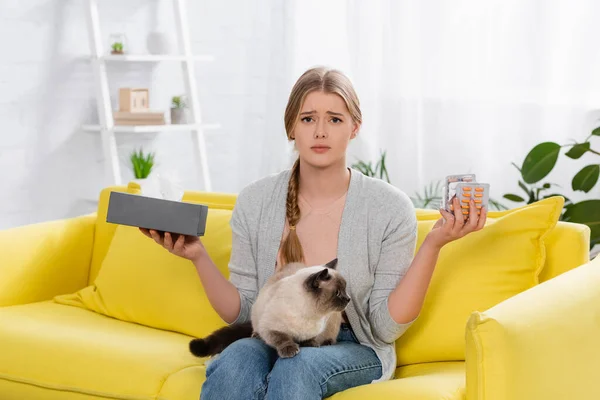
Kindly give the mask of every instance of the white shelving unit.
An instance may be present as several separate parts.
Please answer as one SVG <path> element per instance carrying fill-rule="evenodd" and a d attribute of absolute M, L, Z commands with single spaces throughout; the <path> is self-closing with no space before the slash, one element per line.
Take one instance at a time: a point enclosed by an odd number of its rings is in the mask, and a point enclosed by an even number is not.
<path fill-rule="evenodd" d="M 193 131 L 198 129 L 197 125 L 191 124 L 180 124 L 172 125 L 166 124 L 168 125 L 136 125 L 134 126 L 118 125 L 113 126 L 113 132 L 118 133 L 141 133 L 164 132 Z M 102 129 L 101 125 L 84 125 L 82 130 L 89 132 L 100 132 Z M 221 124 L 203 124 L 200 129 L 206 130 L 219 129 Z"/>
<path fill-rule="evenodd" d="M 112 62 L 149 62 L 172 61 L 187 61 L 188 57 L 184 56 L 174 55 L 149 55 L 143 54 L 137 55 L 126 54 L 122 55 L 106 55 L 101 57 L 102 60 Z M 214 61 L 215 57 L 208 55 L 198 55 L 189 57 L 192 61 L 202 61 L 207 62 Z"/>
<path fill-rule="evenodd" d="M 98 0 L 88 0 L 88 31 L 91 53 L 90 61 L 92 65 L 95 82 L 99 124 L 82 126 L 84 131 L 100 133 L 105 157 L 105 171 L 107 184 L 121 185 L 122 181 L 115 135 L 117 133 L 179 132 L 188 131 L 192 134 L 195 161 L 198 169 L 201 173 L 203 190 L 211 191 L 212 187 L 207 160 L 207 154 L 204 134 L 205 130 L 221 128 L 219 124 L 204 124 L 202 121 L 195 74 L 195 61 L 206 62 L 215 60 L 213 55 L 192 55 L 191 48 L 185 0 L 172 0 L 174 8 L 175 20 L 178 42 L 181 54 L 177 55 L 168 54 L 164 55 L 138 55 L 132 54 L 116 55 L 106 54 L 104 50 L 103 39 L 100 28 L 100 19 L 98 9 Z M 133 126 L 115 125 L 110 101 L 108 81 L 106 66 L 108 62 L 162 62 L 164 61 L 175 61 L 181 64 L 191 120 L 189 124 L 181 125 L 143 125 Z"/>

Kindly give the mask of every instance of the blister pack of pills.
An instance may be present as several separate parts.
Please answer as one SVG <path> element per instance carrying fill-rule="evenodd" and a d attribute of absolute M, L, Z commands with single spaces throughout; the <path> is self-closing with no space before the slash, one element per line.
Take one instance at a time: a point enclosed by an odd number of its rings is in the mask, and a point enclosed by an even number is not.
<path fill-rule="evenodd" d="M 481 213 L 481 209 L 488 206 L 490 185 L 487 183 L 478 183 L 474 174 L 466 174 L 462 175 L 453 175 L 446 177 L 446 183 L 444 189 L 443 208 L 449 212 L 453 212 L 454 208 L 452 204 L 452 200 L 455 196 L 458 200 L 464 217 L 468 218 L 471 208 L 471 204 L 470 200 L 473 200 L 474 205 L 478 215 Z"/>
<path fill-rule="evenodd" d="M 469 216 L 471 208 L 471 201 L 472 199 L 478 216 L 480 214 L 482 208 L 487 206 L 489 199 L 489 184 L 485 183 L 468 183 L 462 182 L 457 184 L 456 189 L 456 196 L 461 207 L 462 213 L 466 218 Z M 450 209 L 453 210 L 452 204 Z"/>
<path fill-rule="evenodd" d="M 458 183 L 464 182 L 469 183 L 476 182 L 476 178 L 475 174 L 464 174 L 460 175 L 450 175 L 445 178 L 444 190 L 442 202 L 442 206 L 446 211 L 450 211 L 451 199 L 455 196 L 456 192 L 456 187 Z"/>

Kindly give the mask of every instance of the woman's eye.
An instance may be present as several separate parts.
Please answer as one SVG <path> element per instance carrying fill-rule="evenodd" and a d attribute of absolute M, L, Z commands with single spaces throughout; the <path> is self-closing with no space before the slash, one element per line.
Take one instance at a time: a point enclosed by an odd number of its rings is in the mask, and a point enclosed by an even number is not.
<path fill-rule="evenodd" d="M 342 120 L 336 117 L 333 117 L 331 120 L 332 122 L 336 124 L 340 122 L 342 122 Z"/>
<path fill-rule="evenodd" d="M 312 120 L 312 117 L 306 117 L 302 118 L 302 121 L 305 122 L 312 122 L 313 118 Z"/>

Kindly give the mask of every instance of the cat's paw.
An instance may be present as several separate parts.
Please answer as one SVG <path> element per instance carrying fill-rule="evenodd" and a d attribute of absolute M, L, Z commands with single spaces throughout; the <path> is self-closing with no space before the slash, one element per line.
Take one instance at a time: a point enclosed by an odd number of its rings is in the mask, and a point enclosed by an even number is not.
<path fill-rule="evenodd" d="M 328 339 L 326 340 L 321 344 L 324 346 L 332 345 L 336 343 L 333 340 L 329 339 Z"/>
<path fill-rule="evenodd" d="M 259 333 L 254 331 L 251 336 L 252 338 L 261 339 L 260 335 L 258 334 Z"/>
<path fill-rule="evenodd" d="M 279 357 L 284 358 L 289 358 L 293 357 L 298 354 L 300 349 L 297 343 L 290 343 L 290 344 L 286 344 L 278 348 L 277 350 Z"/>

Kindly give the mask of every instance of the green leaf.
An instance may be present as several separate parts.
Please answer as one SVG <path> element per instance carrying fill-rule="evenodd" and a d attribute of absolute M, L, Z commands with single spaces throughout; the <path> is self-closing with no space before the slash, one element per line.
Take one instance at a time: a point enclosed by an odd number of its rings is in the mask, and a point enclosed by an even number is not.
<path fill-rule="evenodd" d="M 598 180 L 600 173 L 600 164 L 592 164 L 594 165 L 589 165 L 580 170 L 574 177 L 572 181 L 572 190 L 578 190 L 583 191 L 586 193 L 590 191 L 594 186 Z"/>
<path fill-rule="evenodd" d="M 578 159 L 590 149 L 590 142 L 584 142 L 586 143 L 582 143 L 574 145 L 565 155 L 573 159 Z"/>
<path fill-rule="evenodd" d="M 499 202 L 495 200 L 490 198 L 489 201 L 489 208 L 492 210 L 496 210 L 500 211 L 501 210 L 508 210 L 508 207 L 505 206 Z"/>
<path fill-rule="evenodd" d="M 531 190 L 521 181 L 519 181 L 519 187 L 524 190 L 527 195 L 529 198 L 528 204 L 529 203 L 531 203 L 535 201 L 535 196 L 533 190 Z"/>
<path fill-rule="evenodd" d="M 560 152 L 561 147 L 559 144 L 552 142 L 544 142 L 536 146 L 529 152 L 524 161 L 521 171 L 522 177 L 526 183 L 534 183 L 539 181 L 548 175 L 555 165 Z"/>
<path fill-rule="evenodd" d="M 511 201 L 518 202 L 523 202 L 526 200 L 521 197 L 517 195 L 513 194 L 506 194 L 502 197 Z"/>
<path fill-rule="evenodd" d="M 389 176 L 386 165 L 385 164 L 386 152 L 383 152 L 381 161 L 382 169 L 382 179 L 384 175 L 385 177 L 386 182 L 391 183 L 389 177 Z"/>
<path fill-rule="evenodd" d="M 591 230 L 591 242 L 596 243 L 600 240 L 600 199 L 594 199 L 592 200 L 586 200 L 570 205 L 566 210 L 563 216 L 563 220 L 568 222 L 581 223 L 587 225 Z"/>
<path fill-rule="evenodd" d="M 600 136 L 600 127 L 597 128 L 592 131 L 592 135 L 596 136 Z"/>
<path fill-rule="evenodd" d="M 145 155 L 141 149 L 137 151 L 133 151 L 130 155 L 130 162 L 131 162 L 135 178 L 140 179 L 147 178 L 151 171 L 154 165 L 154 161 L 155 157 L 154 153 L 150 153 Z"/>
<path fill-rule="evenodd" d="M 441 181 L 435 181 L 437 182 L 432 182 L 428 185 L 423 187 L 422 193 L 415 193 L 415 197 L 411 198 L 415 207 L 420 208 L 427 209 L 425 208 L 437 209 L 440 204 L 442 199 L 441 194 L 442 190 Z"/>

